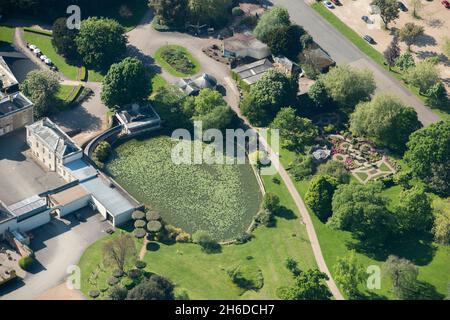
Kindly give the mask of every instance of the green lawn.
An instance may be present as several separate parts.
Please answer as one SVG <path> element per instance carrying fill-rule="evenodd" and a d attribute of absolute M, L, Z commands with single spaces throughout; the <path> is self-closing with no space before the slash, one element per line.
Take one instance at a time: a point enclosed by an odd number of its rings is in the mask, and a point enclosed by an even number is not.
<path fill-rule="evenodd" d="M 355 45 L 363 52 L 386 70 L 391 72 L 389 73 L 402 82 L 404 82 L 400 70 L 394 67 L 391 71 L 385 63 L 385 59 L 382 53 L 379 52 L 369 44 L 357 33 L 343 22 L 321 3 L 316 2 L 310 6 L 316 11 Z M 404 83 L 404 86 L 414 93 L 426 106 L 427 102 L 426 97 L 420 94 L 418 88 L 410 86 Z M 450 112 L 437 108 L 431 107 L 435 113 L 445 120 L 450 120 Z"/>
<path fill-rule="evenodd" d="M 91 82 L 102 82 L 103 79 L 105 75 L 98 71 L 90 70 L 88 72 L 88 81 Z"/>
<path fill-rule="evenodd" d="M 26 41 L 37 46 L 37 47 L 41 49 L 42 53 L 51 59 L 61 72 L 69 79 L 73 80 L 77 80 L 78 76 L 79 68 L 78 66 L 68 64 L 64 58 L 58 54 L 52 44 L 50 36 L 47 36 L 30 32 L 24 32 L 24 37 Z"/>
<path fill-rule="evenodd" d="M 77 86 L 65 85 L 61 85 L 60 88 L 57 93 L 56 96 L 58 99 L 64 102 L 67 100 L 72 92 L 76 87 Z"/>
<path fill-rule="evenodd" d="M 0 48 L 5 47 L 3 46 L 11 45 L 13 41 L 14 32 L 15 28 L 7 26 L 0 26 Z"/>
<path fill-rule="evenodd" d="M 221 253 L 209 254 L 203 253 L 198 245 L 190 244 L 161 245 L 157 251 L 147 251 L 145 258 L 147 265 L 146 269 L 169 278 L 181 289 L 185 289 L 191 299 L 277 299 L 276 292 L 278 287 L 291 284 L 293 279 L 290 273 L 284 266 L 284 262 L 288 256 L 297 260 L 301 269 L 305 270 L 316 266 L 305 229 L 298 218 L 295 205 L 286 188 L 283 184 L 278 185 L 272 182 L 271 177 L 263 177 L 267 191 L 276 193 L 279 197 L 283 206 L 296 214 L 276 218 L 276 226 L 271 228 L 261 227 L 255 230 L 253 240 L 245 244 L 224 246 Z M 242 291 L 233 284 L 225 271 L 230 267 L 238 265 L 246 265 L 250 263 L 260 268 L 264 279 L 264 285 L 260 291 L 247 291 L 241 295 Z M 85 251 L 79 263 L 82 273 L 82 292 L 86 295 L 91 289 L 99 289 L 99 286 L 92 285 L 87 281 L 90 275 L 101 263 L 101 247 L 112 236 L 108 236 L 92 245 Z M 110 274 L 111 270 L 99 272 L 98 283 L 103 286 Z"/>
<path fill-rule="evenodd" d="M 160 89 L 166 86 L 167 85 L 167 81 L 159 74 L 155 73 L 152 73 L 150 77 L 151 77 L 152 93 L 153 94 L 157 92 Z"/>
<path fill-rule="evenodd" d="M 165 45 L 157 50 L 155 54 L 155 59 L 158 64 L 173 76 L 181 77 L 185 77 L 193 75 L 200 71 L 200 64 L 192 55 L 187 49 L 181 46 L 177 45 Z"/>
<path fill-rule="evenodd" d="M 396 254 L 408 258 L 418 265 L 420 271 L 419 280 L 423 281 L 433 286 L 440 294 L 447 295 L 447 286 L 450 281 L 450 273 L 447 271 L 450 264 L 450 246 L 443 246 L 432 243 L 419 242 L 412 238 L 409 242 L 398 244 L 390 244 L 388 247 L 389 254 Z M 338 257 L 344 256 L 358 243 L 352 237 L 350 232 L 341 231 L 332 229 L 318 219 L 316 215 L 310 209 L 310 214 L 317 233 L 324 257 L 330 272 L 334 274 L 333 266 L 335 265 Z M 369 290 L 364 287 L 359 288 L 368 299 L 374 299 L 393 298 L 390 290 L 391 286 L 390 281 L 387 277 L 382 275 L 381 290 Z M 358 261 L 366 267 L 371 265 L 384 266 L 385 257 L 382 259 L 357 251 L 356 254 Z M 402 189 L 398 185 L 384 190 L 383 194 L 390 200 L 388 208 L 391 209 L 398 203 L 399 195 Z M 295 153 L 282 148 L 280 151 L 280 160 L 286 168 L 290 162 L 295 157 Z M 304 200 L 310 180 L 300 181 L 296 181 L 292 178 L 296 187 Z"/>
<path fill-rule="evenodd" d="M 106 169 L 116 180 L 140 201 L 160 211 L 163 218 L 168 223 L 182 228 L 190 233 L 200 230 L 210 232 L 217 240 L 232 240 L 243 234 L 250 225 L 254 217 L 259 212 L 262 195 L 253 171 L 250 165 L 241 165 L 175 164 L 171 158 L 173 150 L 180 143 L 167 136 L 159 136 L 146 139 L 129 141 L 115 148 L 115 158 L 108 163 Z M 183 141 L 183 147 L 194 149 L 194 144 L 190 141 Z"/>

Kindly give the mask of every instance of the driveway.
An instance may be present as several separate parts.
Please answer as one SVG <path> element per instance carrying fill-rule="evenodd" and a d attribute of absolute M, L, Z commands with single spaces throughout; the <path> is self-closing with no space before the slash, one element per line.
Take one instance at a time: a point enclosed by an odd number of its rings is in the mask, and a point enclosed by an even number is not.
<path fill-rule="evenodd" d="M 103 220 L 102 216 L 86 210 L 83 212 L 86 218 L 85 222 L 80 222 L 71 215 L 63 220 L 54 219 L 49 223 L 32 231 L 35 237 L 32 241 L 31 247 L 35 252 L 37 260 L 39 263 L 34 270 L 26 275 L 23 281 L 18 281 L 7 285 L 0 290 L 0 300 L 24 300 L 34 299 L 40 297 L 44 294 L 52 291 L 64 282 L 67 275 L 66 271 L 68 266 L 76 265 L 82 254 L 88 246 L 106 235 L 105 230 L 111 227 L 109 223 Z"/>
<path fill-rule="evenodd" d="M 435 122 L 439 121 L 439 116 L 435 114 L 432 110 L 424 106 L 420 100 L 395 79 L 385 70 L 369 58 L 318 14 L 303 0 L 270 0 L 275 5 L 280 5 L 288 9 L 292 21 L 304 27 L 311 35 L 318 44 L 339 64 L 348 63 L 360 67 L 364 67 L 373 70 L 378 89 L 376 90 L 384 92 L 391 92 L 398 96 L 407 104 L 415 108 L 419 119 L 425 126 Z"/>
<path fill-rule="evenodd" d="M 8 205 L 18 202 L 32 196 L 66 184 L 66 182 L 55 172 L 51 172 L 47 171 L 37 164 L 31 157 L 29 148 L 26 142 L 26 130 L 22 129 L 0 137 L 0 199 Z"/>

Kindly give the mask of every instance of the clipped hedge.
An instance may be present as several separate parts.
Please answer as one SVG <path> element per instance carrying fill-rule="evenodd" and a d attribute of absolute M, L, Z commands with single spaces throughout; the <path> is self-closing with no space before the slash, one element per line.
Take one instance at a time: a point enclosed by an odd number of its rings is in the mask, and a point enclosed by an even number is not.
<path fill-rule="evenodd" d="M 146 219 L 148 222 L 156 220 L 160 220 L 161 217 L 159 213 L 155 211 L 148 211 L 146 215 Z"/>
<path fill-rule="evenodd" d="M 119 281 L 119 279 L 113 276 L 111 276 L 108 280 L 108 285 L 112 286 L 116 285 Z"/>
<path fill-rule="evenodd" d="M 158 221 L 149 221 L 147 225 L 147 230 L 150 232 L 157 232 L 161 230 L 162 226 L 162 224 Z"/>
<path fill-rule="evenodd" d="M 139 260 L 137 260 L 135 264 L 136 268 L 140 269 L 144 269 L 147 265 L 145 261 Z"/>
<path fill-rule="evenodd" d="M 100 296 L 100 292 L 97 290 L 90 290 L 92 291 L 88 291 L 90 292 L 88 293 L 90 297 L 95 299 L 96 298 Z"/>
<path fill-rule="evenodd" d="M 24 31 L 33 33 L 43 35 L 52 37 L 52 33 L 53 32 L 44 30 L 28 27 L 24 27 L 23 29 Z"/>
<path fill-rule="evenodd" d="M 135 280 L 142 276 L 142 271 L 138 269 L 130 269 L 128 272 L 128 276 L 129 278 Z"/>
<path fill-rule="evenodd" d="M 143 228 L 136 228 L 133 232 L 134 236 L 137 238 L 143 238 L 145 237 L 147 233 L 145 229 Z"/>
<path fill-rule="evenodd" d="M 137 228 L 144 228 L 146 224 L 147 223 L 143 220 L 136 220 L 134 223 L 134 227 Z"/>
<path fill-rule="evenodd" d="M 112 276 L 118 278 L 122 277 L 124 274 L 124 272 L 123 271 L 119 269 L 115 269 L 112 273 Z"/>

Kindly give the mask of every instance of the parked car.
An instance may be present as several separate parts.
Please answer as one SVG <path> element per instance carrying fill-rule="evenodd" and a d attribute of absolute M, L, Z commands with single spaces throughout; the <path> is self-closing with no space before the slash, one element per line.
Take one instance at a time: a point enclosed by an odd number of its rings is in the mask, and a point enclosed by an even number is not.
<path fill-rule="evenodd" d="M 404 3 L 400 1 L 398 1 L 398 6 L 401 11 L 406 12 L 408 11 L 408 9 Z"/>
<path fill-rule="evenodd" d="M 53 62 L 49 59 L 48 58 L 43 61 L 49 66 L 53 65 Z"/>
<path fill-rule="evenodd" d="M 365 22 L 369 24 L 371 24 L 374 22 L 367 16 L 362 16 L 361 19 Z"/>
<path fill-rule="evenodd" d="M 37 57 L 40 57 L 42 54 L 40 49 L 38 48 L 34 49 L 33 51 Z"/>
<path fill-rule="evenodd" d="M 334 8 L 333 4 L 329 1 L 325 1 L 323 2 L 326 7 L 330 9 L 333 9 Z"/>
<path fill-rule="evenodd" d="M 338 0 L 331 0 L 332 3 L 337 6 L 341 5 L 340 1 Z"/>
<path fill-rule="evenodd" d="M 370 44 L 375 44 L 375 40 L 370 36 L 369 35 L 365 35 L 364 34 L 363 39 L 369 43 Z"/>
<path fill-rule="evenodd" d="M 49 58 L 45 55 L 41 55 L 40 58 L 43 62 L 44 61 Z"/>
<path fill-rule="evenodd" d="M 31 51 L 32 49 L 32 51 L 38 48 L 34 45 L 30 44 L 28 45 L 30 46 L 28 46 Z"/>
<path fill-rule="evenodd" d="M 445 0 L 441 2 L 444 6 L 445 8 L 450 9 L 450 2 L 446 0 Z"/>

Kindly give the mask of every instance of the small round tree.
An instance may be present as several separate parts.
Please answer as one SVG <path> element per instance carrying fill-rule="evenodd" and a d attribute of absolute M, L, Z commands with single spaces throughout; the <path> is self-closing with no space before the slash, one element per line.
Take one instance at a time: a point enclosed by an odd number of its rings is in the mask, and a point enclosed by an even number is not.
<path fill-rule="evenodd" d="M 137 228 L 144 228 L 146 224 L 147 223 L 143 220 L 136 220 L 134 223 L 134 227 Z"/>
<path fill-rule="evenodd" d="M 141 211 L 137 210 L 133 212 L 132 215 L 133 220 L 143 220 L 145 217 L 145 213 Z"/>
<path fill-rule="evenodd" d="M 148 232 L 155 233 L 156 233 L 160 231 L 162 227 L 162 224 L 158 221 L 150 221 L 149 223 L 148 221 L 147 228 Z"/>
<path fill-rule="evenodd" d="M 155 211 L 148 211 L 146 215 L 146 219 L 148 222 L 153 221 L 160 220 L 160 218 L 161 218 L 159 213 Z"/>
<path fill-rule="evenodd" d="M 146 236 L 146 232 L 144 228 L 136 228 L 133 232 L 136 238 L 144 238 Z"/>

